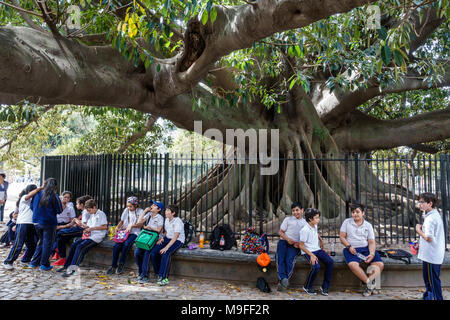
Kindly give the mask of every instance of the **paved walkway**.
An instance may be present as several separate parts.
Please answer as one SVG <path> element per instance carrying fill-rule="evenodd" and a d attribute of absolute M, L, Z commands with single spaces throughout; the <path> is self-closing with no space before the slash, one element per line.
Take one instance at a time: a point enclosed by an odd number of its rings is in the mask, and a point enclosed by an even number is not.
<path fill-rule="evenodd" d="M 54 269 L 46 272 L 22 266 L 16 262 L 14 269 L 10 270 L 3 267 L 3 261 L 10 250 L 5 248 L 0 250 L 1 265 L 0 270 L 0 299 L 7 300 L 146 300 L 245 300 L 251 299 L 260 300 L 379 300 L 417 300 L 421 298 L 424 288 L 417 288 L 380 290 L 380 292 L 368 298 L 364 298 L 361 293 L 354 290 L 331 291 L 328 297 L 320 295 L 314 296 L 308 296 L 299 287 L 293 288 L 285 292 L 278 292 L 274 286 L 271 293 L 263 293 L 251 285 L 234 283 L 223 281 L 200 280 L 175 277 L 170 277 L 170 284 L 164 287 L 157 286 L 155 278 L 151 283 L 143 284 L 138 284 L 134 271 L 119 275 L 106 276 L 103 270 L 91 268 L 82 268 L 79 276 L 74 276 L 68 279 L 62 277 Z M 444 296 L 446 300 L 450 299 L 450 289 L 444 289 Z"/>

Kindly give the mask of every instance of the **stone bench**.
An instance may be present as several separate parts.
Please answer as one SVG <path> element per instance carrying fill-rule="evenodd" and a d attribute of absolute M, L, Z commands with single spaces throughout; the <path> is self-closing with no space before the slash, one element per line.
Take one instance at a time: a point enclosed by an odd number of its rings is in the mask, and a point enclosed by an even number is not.
<path fill-rule="evenodd" d="M 223 251 L 208 249 L 200 249 L 190 250 L 186 248 L 181 248 L 174 254 L 170 268 L 170 275 L 175 275 L 180 277 L 236 281 L 250 283 L 256 283 L 256 279 L 263 275 L 272 286 L 277 283 L 275 256 L 275 252 L 270 252 L 271 261 L 268 272 L 264 273 L 258 267 L 256 260 L 257 254 L 247 254 L 235 249 Z M 381 277 L 381 287 L 424 287 L 422 275 L 422 262 L 414 255 L 409 265 L 402 261 L 382 257 L 385 267 Z M 333 258 L 334 262 L 334 268 L 332 282 L 332 288 L 355 288 L 360 287 L 360 282 L 350 271 L 341 252 L 337 252 Z M 111 264 L 113 241 L 107 239 L 87 253 L 81 266 L 93 266 L 105 269 Z M 291 285 L 302 286 L 305 281 L 311 267 L 304 257 L 297 256 L 293 274 L 290 280 Z M 442 266 L 440 279 L 443 287 L 450 287 L 450 253 L 446 252 L 445 260 Z M 135 262 L 133 246 L 128 255 L 125 266 L 126 271 L 137 271 L 137 266 Z M 323 270 L 321 270 L 315 284 L 320 285 L 323 278 Z"/>

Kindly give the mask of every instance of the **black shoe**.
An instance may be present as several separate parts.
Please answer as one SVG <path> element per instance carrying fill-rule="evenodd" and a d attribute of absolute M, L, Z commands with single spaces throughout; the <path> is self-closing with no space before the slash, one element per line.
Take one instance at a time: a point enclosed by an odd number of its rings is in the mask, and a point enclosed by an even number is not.
<path fill-rule="evenodd" d="M 304 287 L 303 286 L 303 290 L 309 295 L 316 295 L 316 292 L 312 289 L 308 289 Z"/>
<path fill-rule="evenodd" d="M 77 272 L 74 270 L 67 272 L 62 275 L 62 277 L 69 277 L 75 274 Z"/>
<path fill-rule="evenodd" d="M 121 274 L 123 271 L 124 266 L 123 264 L 119 264 L 116 271 L 116 274 Z"/>
<path fill-rule="evenodd" d="M 106 274 L 109 275 L 113 274 L 116 268 L 112 266 L 111 266 L 107 269 Z"/>
<path fill-rule="evenodd" d="M 140 285 L 141 284 L 148 283 L 149 282 L 149 278 L 145 276 L 140 279 L 142 280 L 139 280 Z"/>
<path fill-rule="evenodd" d="M 328 288 L 326 288 L 320 287 L 320 291 L 322 295 L 326 296 L 330 295 L 328 293 Z"/>

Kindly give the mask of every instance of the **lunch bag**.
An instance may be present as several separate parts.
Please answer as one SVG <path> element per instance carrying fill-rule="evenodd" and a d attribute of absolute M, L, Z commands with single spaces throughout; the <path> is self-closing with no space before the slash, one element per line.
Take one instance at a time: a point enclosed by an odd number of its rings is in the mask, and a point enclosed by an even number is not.
<path fill-rule="evenodd" d="M 159 234 L 156 232 L 152 230 L 147 230 L 143 229 L 139 234 L 135 241 L 136 248 L 137 247 L 146 250 L 151 250 L 154 246 L 159 238 Z"/>

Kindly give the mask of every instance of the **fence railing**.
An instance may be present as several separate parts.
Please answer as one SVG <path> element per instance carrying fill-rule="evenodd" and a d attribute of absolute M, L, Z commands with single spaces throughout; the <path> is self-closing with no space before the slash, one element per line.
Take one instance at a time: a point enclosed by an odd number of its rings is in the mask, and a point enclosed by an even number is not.
<path fill-rule="evenodd" d="M 150 200 L 162 201 L 165 205 L 176 203 L 180 209 L 180 217 L 193 223 L 197 232 L 205 232 L 207 237 L 217 224 L 229 223 L 237 235 L 242 235 L 247 227 L 252 226 L 258 231 L 267 233 L 269 237 L 277 237 L 280 225 L 285 216 L 290 214 L 290 202 L 299 200 L 305 207 L 312 206 L 321 210 L 322 215 L 320 227 L 323 238 L 335 239 L 339 237 L 339 229 L 344 219 L 351 217 L 350 203 L 360 202 L 366 205 L 366 218 L 374 227 L 378 241 L 383 243 L 406 242 L 416 239 L 415 225 L 422 222 L 422 215 L 417 206 L 417 196 L 423 192 L 434 192 L 439 198 L 438 204 L 449 241 L 448 225 L 450 202 L 450 155 L 445 155 L 414 158 L 365 158 L 357 154 L 348 154 L 340 158 L 320 159 L 280 158 L 278 174 L 270 176 L 259 175 L 261 164 L 251 164 L 249 159 L 234 159 L 233 163 L 226 159 L 217 157 L 201 157 L 163 154 L 154 155 L 142 154 L 137 155 L 53 156 L 42 157 L 41 179 L 52 177 L 58 179 L 60 192 L 70 189 L 75 198 L 85 194 L 92 195 L 113 224 L 117 223 L 126 205 L 126 198 L 133 194 L 141 200 L 141 207 L 147 207 Z"/>

